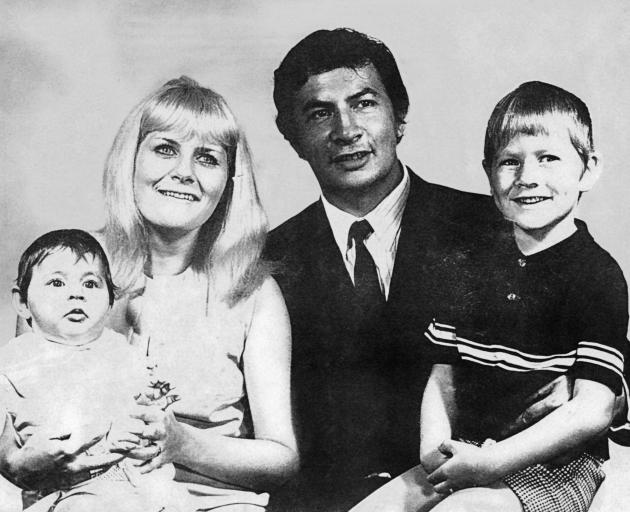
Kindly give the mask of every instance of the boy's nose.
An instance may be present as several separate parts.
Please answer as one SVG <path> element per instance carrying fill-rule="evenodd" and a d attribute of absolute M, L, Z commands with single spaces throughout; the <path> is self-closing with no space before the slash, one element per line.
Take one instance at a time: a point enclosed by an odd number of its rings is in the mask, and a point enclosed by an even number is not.
<path fill-rule="evenodd" d="M 529 162 L 525 161 L 522 165 L 519 171 L 516 184 L 521 187 L 530 188 L 536 187 L 540 178 L 539 174 L 540 168 L 537 162 Z"/>

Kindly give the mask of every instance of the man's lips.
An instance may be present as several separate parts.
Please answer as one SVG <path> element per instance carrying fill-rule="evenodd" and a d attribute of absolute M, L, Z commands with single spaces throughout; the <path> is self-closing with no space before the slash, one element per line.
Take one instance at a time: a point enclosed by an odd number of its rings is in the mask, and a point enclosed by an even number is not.
<path fill-rule="evenodd" d="M 170 190 L 164 190 L 158 189 L 158 192 L 163 195 L 169 197 L 181 200 L 189 201 L 190 202 L 199 201 L 199 199 L 196 195 L 189 193 Z"/>
<path fill-rule="evenodd" d="M 521 197 L 517 197 L 511 200 L 521 205 L 534 205 L 550 199 L 552 198 L 548 196 L 525 196 Z"/>
<path fill-rule="evenodd" d="M 366 158 L 372 151 L 354 151 L 356 152 L 344 153 L 336 156 L 332 158 L 333 163 L 340 163 L 360 161 L 362 159 Z"/>

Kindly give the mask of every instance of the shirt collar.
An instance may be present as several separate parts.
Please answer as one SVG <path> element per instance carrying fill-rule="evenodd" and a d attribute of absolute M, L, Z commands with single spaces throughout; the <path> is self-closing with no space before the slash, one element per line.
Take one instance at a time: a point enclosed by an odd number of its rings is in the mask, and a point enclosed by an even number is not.
<path fill-rule="evenodd" d="M 363 217 L 357 217 L 340 209 L 329 202 L 322 193 L 321 199 L 336 242 L 342 254 L 346 253 L 347 249 L 348 235 L 350 227 L 354 222 L 364 219 L 368 221 L 372 227 L 376 239 L 385 243 L 392 238 L 394 239 L 399 228 L 410 187 L 410 180 L 407 168 L 403 165 L 403 176 L 401 181 L 376 207 Z"/>

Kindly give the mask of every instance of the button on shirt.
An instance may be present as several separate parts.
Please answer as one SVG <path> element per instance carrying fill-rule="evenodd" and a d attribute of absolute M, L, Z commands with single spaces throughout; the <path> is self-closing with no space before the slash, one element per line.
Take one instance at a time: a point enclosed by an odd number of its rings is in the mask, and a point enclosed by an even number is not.
<path fill-rule="evenodd" d="M 409 194 L 410 182 L 407 169 L 403 165 L 403 177 L 400 183 L 371 211 L 363 217 L 356 217 L 334 206 L 322 195 L 321 199 L 337 245 L 340 251 L 350 278 L 354 281 L 354 268 L 356 256 L 356 251 L 353 242 L 349 247 L 348 238 L 350 227 L 354 222 L 364 219 L 368 221 L 374 230 L 372 234 L 367 237 L 364 243 L 374 261 L 377 271 L 380 287 L 386 299 L 388 297 L 398 241 L 400 234 L 401 222 L 404 209 Z"/>

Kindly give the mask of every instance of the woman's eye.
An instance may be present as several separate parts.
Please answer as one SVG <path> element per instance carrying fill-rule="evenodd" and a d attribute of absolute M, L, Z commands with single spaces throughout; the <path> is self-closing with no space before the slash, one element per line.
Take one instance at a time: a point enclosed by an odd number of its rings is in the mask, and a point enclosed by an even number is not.
<path fill-rule="evenodd" d="M 84 287 L 91 289 L 100 287 L 100 283 L 98 281 L 94 280 L 86 280 L 83 284 Z"/>
<path fill-rule="evenodd" d="M 198 162 L 206 166 L 215 166 L 219 163 L 217 158 L 213 155 L 209 153 L 202 153 L 197 156 L 197 158 Z"/>
<path fill-rule="evenodd" d="M 168 156 L 173 156 L 176 154 L 175 147 L 174 149 L 171 145 L 165 144 L 161 144 L 157 146 L 156 146 L 154 150 L 156 153 L 161 155 Z"/>
<path fill-rule="evenodd" d="M 47 285 L 50 285 L 54 287 L 61 287 L 65 285 L 65 283 L 60 279 L 54 278 L 56 279 L 52 279 L 47 282 Z"/>

